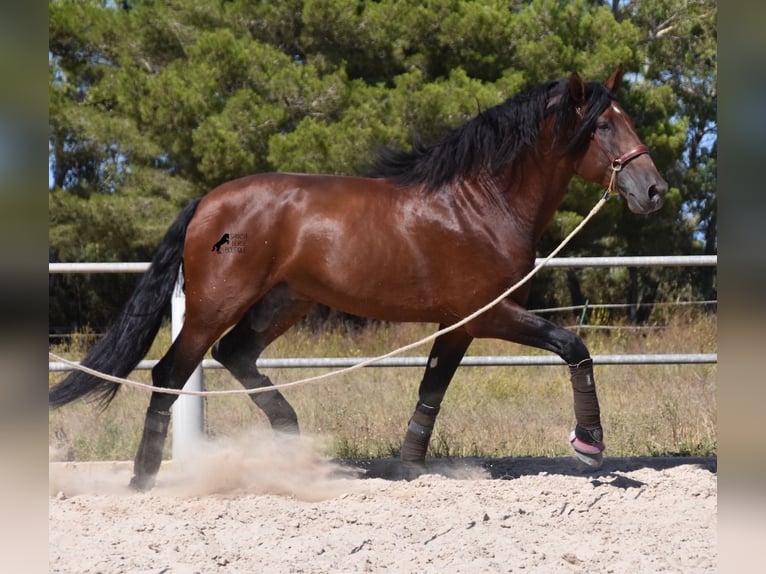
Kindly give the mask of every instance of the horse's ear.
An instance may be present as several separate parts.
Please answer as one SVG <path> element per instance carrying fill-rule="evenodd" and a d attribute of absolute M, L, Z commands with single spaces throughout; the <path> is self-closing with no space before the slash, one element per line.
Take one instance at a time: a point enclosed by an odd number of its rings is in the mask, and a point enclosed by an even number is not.
<path fill-rule="evenodd" d="M 571 100 L 575 103 L 575 106 L 579 107 L 585 104 L 586 98 L 586 89 L 585 84 L 580 76 L 576 72 L 571 74 L 569 81 L 569 92 Z"/>
<path fill-rule="evenodd" d="M 605 85 L 612 93 L 616 93 L 620 87 L 622 82 L 623 70 L 622 63 L 617 68 L 615 72 L 609 77 L 605 83 Z"/>

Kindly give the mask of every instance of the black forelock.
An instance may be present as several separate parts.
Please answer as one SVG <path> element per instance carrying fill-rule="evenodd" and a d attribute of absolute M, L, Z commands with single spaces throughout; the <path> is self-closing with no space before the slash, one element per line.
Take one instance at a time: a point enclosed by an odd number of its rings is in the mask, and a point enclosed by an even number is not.
<path fill-rule="evenodd" d="M 615 94 L 608 89 L 604 84 L 596 82 L 586 83 L 586 102 L 584 106 L 582 117 L 577 125 L 576 130 L 570 135 L 570 139 L 564 152 L 569 155 L 577 155 L 587 147 L 596 124 L 598 118 L 611 103 L 615 98 Z M 569 107 L 573 106 L 573 103 L 569 100 Z"/>
<path fill-rule="evenodd" d="M 583 119 L 579 121 L 575 103 L 569 94 L 567 79 L 536 86 L 480 113 L 460 126 L 448 132 L 431 145 L 416 144 L 411 151 L 386 148 L 379 152 L 369 176 L 388 179 L 401 185 L 423 185 L 426 189 L 435 190 L 456 179 L 477 174 L 484 171 L 494 176 L 505 166 L 516 159 L 526 150 L 535 145 L 544 118 L 555 113 L 555 137 L 571 137 L 564 153 L 577 153 L 587 144 L 597 118 L 614 97 L 602 83 L 586 83 L 586 100 Z"/>

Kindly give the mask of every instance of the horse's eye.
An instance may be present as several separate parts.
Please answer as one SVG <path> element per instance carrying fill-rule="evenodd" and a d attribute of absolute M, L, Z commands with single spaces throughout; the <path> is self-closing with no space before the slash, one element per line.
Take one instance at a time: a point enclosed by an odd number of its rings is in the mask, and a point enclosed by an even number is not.
<path fill-rule="evenodd" d="M 597 124 L 597 129 L 600 131 L 607 131 L 611 128 L 609 123 L 605 121 L 602 121 Z"/>

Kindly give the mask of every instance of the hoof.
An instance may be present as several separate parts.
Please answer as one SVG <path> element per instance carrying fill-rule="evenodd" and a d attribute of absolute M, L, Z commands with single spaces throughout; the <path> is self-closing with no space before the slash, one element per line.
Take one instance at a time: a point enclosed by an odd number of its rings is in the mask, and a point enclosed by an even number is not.
<path fill-rule="evenodd" d="M 146 476 L 142 477 L 138 476 L 133 476 L 130 481 L 129 486 L 132 490 L 143 492 L 148 491 L 152 489 L 155 483 L 155 476 Z"/>
<path fill-rule="evenodd" d="M 603 442 L 598 442 L 593 444 L 589 444 L 577 438 L 574 431 L 569 434 L 569 441 L 572 446 L 576 458 L 592 469 L 597 469 L 601 467 L 603 462 L 603 453 L 605 446 Z"/>
<path fill-rule="evenodd" d="M 414 463 L 410 462 L 401 462 L 400 467 L 401 479 L 408 481 L 415 480 L 420 476 L 427 473 L 427 470 L 425 464 Z"/>

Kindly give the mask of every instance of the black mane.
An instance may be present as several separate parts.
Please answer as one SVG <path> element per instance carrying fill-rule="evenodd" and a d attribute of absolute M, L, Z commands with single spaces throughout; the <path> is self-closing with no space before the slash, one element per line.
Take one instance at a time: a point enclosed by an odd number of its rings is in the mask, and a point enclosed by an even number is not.
<path fill-rule="evenodd" d="M 494 177 L 506 165 L 519 157 L 522 152 L 534 146 L 543 120 L 550 114 L 555 114 L 555 137 L 571 134 L 565 153 L 574 154 L 582 150 L 587 143 L 597 118 L 615 97 L 602 83 L 586 83 L 586 112 L 576 131 L 571 133 L 579 119 L 576 113 L 576 104 L 570 97 L 567 79 L 537 86 L 482 112 L 446 134 L 430 146 L 416 145 L 412 151 L 398 150 L 387 148 L 380 151 L 369 176 L 388 179 L 401 185 L 423 185 L 426 189 L 435 190 L 456 179 L 477 174 L 483 171 Z"/>

